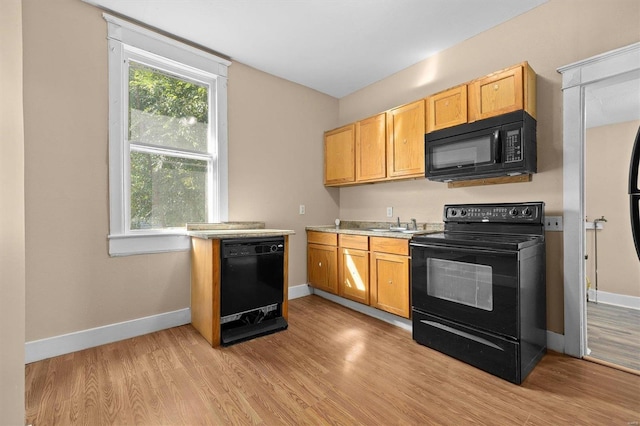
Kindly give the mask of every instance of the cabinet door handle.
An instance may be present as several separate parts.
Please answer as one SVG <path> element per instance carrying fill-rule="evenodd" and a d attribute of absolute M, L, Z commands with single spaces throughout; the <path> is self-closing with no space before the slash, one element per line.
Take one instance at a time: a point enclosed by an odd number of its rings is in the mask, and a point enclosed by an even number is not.
<path fill-rule="evenodd" d="M 322 263 L 320 261 L 318 264 L 319 267 L 322 267 Z"/>
<path fill-rule="evenodd" d="M 393 284 L 392 280 L 389 280 L 388 283 L 389 285 L 393 285 Z"/>

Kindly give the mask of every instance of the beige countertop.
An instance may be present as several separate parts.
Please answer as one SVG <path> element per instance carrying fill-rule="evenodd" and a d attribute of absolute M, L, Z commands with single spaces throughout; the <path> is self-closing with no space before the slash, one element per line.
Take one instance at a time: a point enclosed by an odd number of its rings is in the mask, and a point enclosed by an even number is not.
<path fill-rule="evenodd" d="M 224 222 L 222 223 L 199 223 L 187 224 L 187 234 L 192 237 L 207 239 L 215 239 L 261 237 L 272 237 L 296 234 L 294 230 L 274 229 L 265 228 L 264 222 Z"/>
<path fill-rule="evenodd" d="M 407 232 L 391 231 L 389 228 L 396 225 L 395 223 L 383 222 L 351 221 L 343 221 L 338 228 L 334 225 L 328 225 L 308 226 L 304 229 L 310 231 L 357 235 L 386 237 L 404 239 L 410 239 L 415 235 L 443 232 L 444 223 L 418 223 L 418 229 Z"/>

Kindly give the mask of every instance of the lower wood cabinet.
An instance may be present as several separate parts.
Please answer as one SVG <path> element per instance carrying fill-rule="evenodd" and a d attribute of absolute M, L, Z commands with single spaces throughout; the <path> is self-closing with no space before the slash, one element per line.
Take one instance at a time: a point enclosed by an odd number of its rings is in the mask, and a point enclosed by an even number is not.
<path fill-rule="evenodd" d="M 363 236 L 339 234 L 338 279 L 338 294 L 343 297 L 361 303 L 368 305 L 370 300 L 369 289 L 369 265 L 368 236 Z"/>
<path fill-rule="evenodd" d="M 370 237 L 365 236 L 308 231 L 308 281 L 313 287 L 406 318 L 410 318 L 410 281 L 409 240 L 400 238 Z"/>
<path fill-rule="evenodd" d="M 409 241 L 405 239 L 370 237 L 370 244 L 371 257 L 370 264 L 370 305 L 377 308 L 405 318 L 410 318 L 410 305 L 409 258 Z"/>
<path fill-rule="evenodd" d="M 309 231 L 307 234 L 308 241 L 307 254 L 307 271 L 309 284 L 317 288 L 334 294 L 338 294 L 338 274 L 337 243 L 337 235 L 332 233 L 325 233 Z"/>

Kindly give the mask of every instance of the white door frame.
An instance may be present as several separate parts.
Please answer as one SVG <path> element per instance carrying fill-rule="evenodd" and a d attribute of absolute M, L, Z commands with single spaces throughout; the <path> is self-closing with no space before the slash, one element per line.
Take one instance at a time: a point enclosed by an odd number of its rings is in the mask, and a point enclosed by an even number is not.
<path fill-rule="evenodd" d="M 583 60 L 557 69 L 562 75 L 563 105 L 563 166 L 564 262 L 564 353 L 582 358 L 586 353 L 586 293 L 584 261 L 584 166 L 585 154 L 584 146 L 585 124 L 585 88 L 589 85 L 613 77 L 640 69 L 640 42 Z"/>

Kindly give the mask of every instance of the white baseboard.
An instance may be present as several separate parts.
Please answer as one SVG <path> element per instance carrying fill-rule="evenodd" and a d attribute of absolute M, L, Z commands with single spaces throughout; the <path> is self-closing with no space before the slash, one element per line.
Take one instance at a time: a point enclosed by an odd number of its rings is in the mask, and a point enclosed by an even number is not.
<path fill-rule="evenodd" d="M 191 323 L 191 312 L 189 307 L 179 310 L 108 325 L 48 338 L 32 341 L 25 343 L 25 364 L 61 355 L 134 337 L 170 328 Z M 412 330 L 411 321 L 388 313 L 311 287 L 306 284 L 302 284 L 288 288 L 288 300 L 315 294 L 349 308 L 402 328 L 408 331 Z M 548 331 L 548 348 L 561 353 L 564 353 L 564 336 Z"/>
<path fill-rule="evenodd" d="M 187 324 L 191 322 L 191 316 L 190 307 L 179 310 L 108 325 L 25 343 L 25 364 L 89 348 L 170 328 Z"/>
<path fill-rule="evenodd" d="M 25 342 L 25 360 L 26 364 L 61 355 L 134 337 L 170 328 L 191 323 L 191 313 L 189 307 L 184 309 L 99 327 L 29 342 Z M 310 295 L 312 293 L 307 283 L 295 286 L 289 287 L 288 292 L 289 300 Z"/>
<path fill-rule="evenodd" d="M 299 284 L 301 285 L 292 286 L 288 288 L 288 300 L 290 300 L 298 298 L 307 296 L 312 294 L 312 288 L 307 284 Z"/>
<path fill-rule="evenodd" d="M 412 330 L 412 324 L 411 320 L 405 319 L 353 301 L 335 295 L 327 292 L 309 287 L 314 294 L 349 308 L 373 317 L 400 327 L 411 332 Z M 564 353 L 564 336 L 551 331 L 547 331 L 547 348 L 556 352 Z"/>
<path fill-rule="evenodd" d="M 412 324 L 411 320 L 403 318 L 369 306 L 361 304 L 321 290 L 309 287 L 314 294 L 359 312 L 397 326 L 409 331 L 412 331 Z"/>
<path fill-rule="evenodd" d="M 633 309 L 640 310 L 640 297 L 637 297 L 606 292 L 599 290 L 598 289 L 597 294 L 594 288 L 588 290 L 588 300 L 592 302 L 598 301 L 598 303 L 613 305 Z"/>
<path fill-rule="evenodd" d="M 547 348 L 550 350 L 561 353 L 564 353 L 564 335 L 553 332 L 548 330 L 547 333 Z"/>

